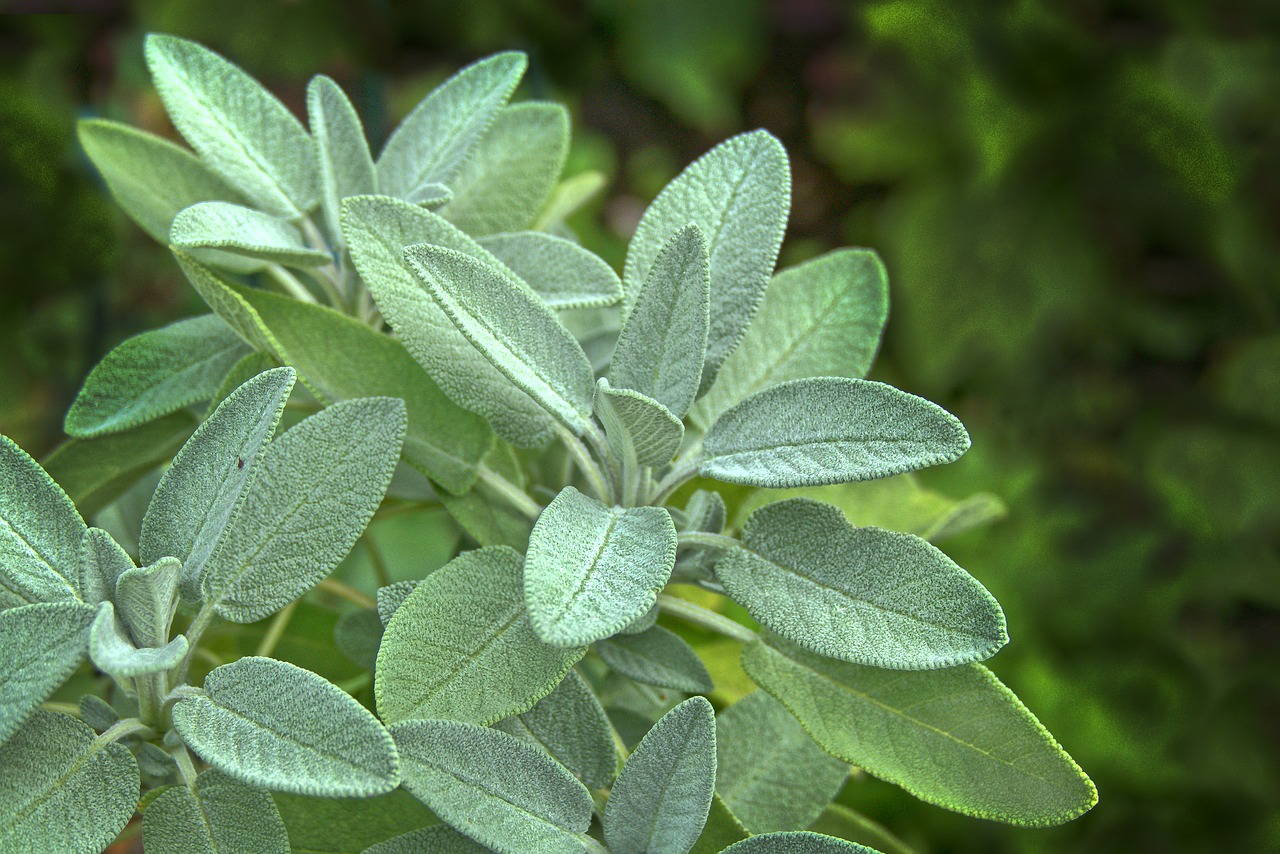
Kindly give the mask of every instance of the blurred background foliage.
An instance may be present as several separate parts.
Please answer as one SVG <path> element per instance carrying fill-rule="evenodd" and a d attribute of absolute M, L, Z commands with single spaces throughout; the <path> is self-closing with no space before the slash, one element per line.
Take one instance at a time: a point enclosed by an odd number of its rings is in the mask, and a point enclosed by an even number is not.
<path fill-rule="evenodd" d="M 948 552 L 990 587 L 1006 608 L 1014 641 L 991 663 L 1098 782 L 1102 803 L 1081 820 L 1056 830 L 1018 830 L 950 815 L 874 781 L 852 781 L 840 797 L 923 851 L 1280 851 L 1280 252 L 1280 6 L 1271 0 L 1003 1 L 999 2 L 775 0 L 473 0 L 467 3 L 312 0 L 86 2 L 87 14 L 0 16 L 0 430 L 39 455 L 59 441 L 61 417 L 89 367 L 123 337 L 200 310 L 169 257 L 115 209 L 74 141 L 74 119 L 102 115 L 172 135 L 143 67 L 141 38 L 152 29 L 197 39 L 242 64 L 302 115 L 307 77 L 327 72 L 352 93 L 377 147 L 392 121 L 456 67 L 501 48 L 526 49 L 533 60 L 520 96 L 566 101 L 576 119 L 569 173 L 598 168 L 611 177 L 604 194 L 575 224 L 587 244 L 620 267 L 627 239 L 647 201 L 682 167 L 728 134 L 763 126 L 785 141 L 796 183 L 784 265 L 846 243 L 877 248 L 890 268 L 893 309 L 877 377 L 938 401 L 965 419 L 975 447 L 961 462 L 923 478 L 928 485 L 956 495 L 992 490 L 1011 508 L 1004 522 L 948 541 Z M 6 12 L 37 11 L 40 4 L 8 0 Z"/>

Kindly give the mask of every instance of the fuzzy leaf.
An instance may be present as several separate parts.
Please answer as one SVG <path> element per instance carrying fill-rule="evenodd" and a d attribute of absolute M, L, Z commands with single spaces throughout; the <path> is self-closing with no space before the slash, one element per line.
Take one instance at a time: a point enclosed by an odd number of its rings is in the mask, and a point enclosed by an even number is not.
<path fill-rule="evenodd" d="M 762 834 L 736 843 L 723 850 L 722 854 L 880 854 L 876 850 L 862 845 L 833 837 L 806 831 L 792 831 Z"/>
<path fill-rule="evenodd" d="M 773 269 L 785 229 L 790 203 L 790 174 L 786 152 L 776 138 L 761 130 L 730 138 L 690 165 L 661 192 L 642 217 L 628 249 L 623 277 L 625 302 L 629 309 L 636 301 L 659 255 L 674 233 L 689 223 L 695 223 L 706 237 L 710 264 L 710 329 L 700 389 L 708 389 L 725 359 L 736 346 L 761 301 Z"/>
<path fill-rule="evenodd" d="M 332 79 L 322 75 L 312 79 L 307 90 L 308 113 L 319 172 L 321 205 L 330 238 L 341 249 L 342 235 L 340 221 L 342 200 L 352 196 L 370 194 L 376 192 L 376 171 L 360 119 L 346 95 Z"/>
<path fill-rule="evenodd" d="M 571 669 L 557 687 L 525 713 L 498 722 L 495 727 L 537 745 L 568 770 L 590 790 L 607 788 L 615 778 L 618 759 L 609 720 L 594 693 L 583 678 Z"/>
<path fill-rule="evenodd" d="M 118 579 L 121 574 L 135 568 L 133 560 L 108 532 L 99 528 L 89 528 L 82 539 L 80 550 L 78 586 L 82 599 L 88 604 L 95 605 L 102 601 L 114 598 Z"/>
<path fill-rule="evenodd" d="M 94 609 L 81 603 L 68 601 L 27 605 L 0 611 L 0 744 L 6 742 L 38 707 L 63 683 L 83 660 L 86 654 L 89 628 L 94 618 Z"/>
<path fill-rule="evenodd" d="M 542 232 L 522 231 L 518 232 L 493 234 L 479 239 L 477 243 L 504 264 L 535 291 L 550 308 L 560 310 L 614 305 L 621 300 L 621 283 L 613 269 L 594 253 L 569 240 Z"/>
<path fill-rule="evenodd" d="M 440 499 L 450 515 L 464 532 L 482 546 L 507 546 L 522 552 L 527 546 L 532 524 L 526 515 L 515 508 L 498 492 L 482 480 L 465 495 L 441 495 Z"/>
<path fill-rule="evenodd" d="M 172 249 L 173 253 L 189 282 L 214 313 L 219 317 L 254 350 L 270 355 L 278 362 L 285 363 L 288 359 L 281 346 L 274 336 L 254 310 L 244 299 L 223 277 L 191 255 L 179 249 Z"/>
<path fill-rule="evenodd" d="M 396 582 L 379 588 L 376 592 L 377 611 L 384 630 L 391 618 L 420 582 L 416 580 L 405 580 Z"/>
<path fill-rule="evenodd" d="M 0 434 L 0 609 L 31 603 L 80 599 L 78 588 L 80 543 L 87 527 L 69 498 L 39 465 L 9 438 Z"/>
<path fill-rule="evenodd" d="M 319 798 L 275 792 L 272 796 L 288 829 L 290 843 L 294 854 L 360 854 L 370 846 L 404 833 L 430 825 L 437 825 L 439 820 L 422 804 L 401 787 L 388 793 L 368 798 Z"/>
<path fill-rule="evenodd" d="M 289 836 L 269 792 L 245 786 L 213 768 L 199 774 L 193 789 L 183 785 L 166 788 L 147 807 L 143 815 L 143 840 L 146 854 L 290 854 Z"/>
<path fill-rule="evenodd" d="M 903 788 L 920 799 L 964 814 L 1024 826 L 1048 826 L 1072 820 L 1096 804 L 1095 786 L 1023 704 L 990 671 L 977 664 L 935 671 L 893 671 L 828 660 L 775 639 L 745 646 L 741 664 L 752 679 L 787 706 L 818 744 L 831 755 Z"/>
<path fill-rule="evenodd" d="M 789 488 L 876 479 L 952 461 L 967 451 L 971 440 L 959 421 L 936 404 L 881 383 L 845 378 L 820 377 L 785 382 L 753 395 L 723 414 L 706 434 L 701 474 L 727 482 L 772 488 Z"/>
<path fill-rule="evenodd" d="M 565 220 L 578 211 L 589 201 L 600 192 L 607 183 L 607 179 L 603 173 L 593 170 L 588 170 L 569 177 L 557 184 L 532 227 L 539 230 L 558 233 L 566 230 Z"/>
<path fill-rule="evenodd" d="M 594 647 L 606 664 L 619 673 L 644 684 L 690 693 L 705 693 L 715 689 L 710 676 L 699 655 L 679 636 L 659 625 L 655 625 L 638 634 L 621 634 L 600 642 Z"/>
<path fill-rule="evenodd" d="M 378 192 L 406 199 L 433 183 L 448 185 L 485 134 L 519 82 L 527 66 L 527 59 L 523 53 L 506 52 L 481 60 L 460 71 L 428 95 L 399 125 L 388 140 L 377 162 Z"/>
<path fill-rule="evenodd" d="M 564 649 L 546 645 L 538 639 L 525 612 L 521 575 L 522 557 L 511 548 L 497 546 L 464 553 L 424 579 L 395 612 L 387 626 L 377 661 L 375 692 L 380 716 L 389 723 L 415 718 L 442 718 L 486 725 L 527 710 L 552 691 L 576 661 L 584 655 L 586 648 Z"/>
<path fill-rule="evenodd" d="M 174 726 L 185 742 L 212 766 L 247 785 L 298 794 L 333 797 L 365 797 L 393 790 L 400 780 L 396 749 L 389 735 L 374 716 L 349 695 L 314 673 L 281 661 L 253 656 L 214 669 L 203 682 L 207 696 L 181 699 L 172 709 Z"/>
<path fill-rule="evenodd" d="M 89 634 L 89 653 L 95 667 L 119 680 L 126 680 L 141 676 L 163 672 L 177 667 L 188 651 L 188 641 L 183 635 L 179 635 L 163 646 L 158 648 L 146 647 L 138 648 L 130 637 L 128 629 L 116 616 L 114 605 L 109 601 L 101 602 Z"/>
<path fill-rule="evenodd" d="M 611 851 L 682 853 L 691 849 L 701 834 L 709 813 L 716 779 L 716 735 L 714 711 L 706 698 L 694 697 L 671 709 L 644 737 L 629 757 L 610 793 L 604 814 L 604 837 Z"/>
<path fill-rule="evenodd" d="M 240 68 L 193 42 L 170 36 L 153 34 L 146 37 L 145 56 L 156 87 L 175 126 L 208 164 L 265 212 L 290 219 L 300 218 L 315 203 L 317 190 L 313 149 L 309 134 L 287 108 Z"/>
<path fill-rule="evenodd" d="M 691 850 L 691 854 L 716 854 L 735 842 L 748 838 L 749 832 L 739 819 L 732 813 L 719 794 L 714 794 L 707 821 L 697 842 Z"/>
<path fill-rule="evenodd" d="M 379 843 L 365 850 L 362 854 L 487 854 L 491 850 L 473 841 L 444 824 L 412 831 Z"/>
<path fill-rule="evenodd" d="M 128 568 L 117 577 L 113 599 L 120 616 L 124 620 L 135 643 L 141 646 L 158 647 L 167 643 L 170 625 L 177 603 L 178 585 L 182 576 L 182 562 L 177 558 L 165 557 L 144 568 Z"/>
<path fill-rule="evenodd" d="M 639 466 L 660 467 L 670 463 L 680 446 L 684 433 L 683 423 L 662 404 L 636 391 L 611 388 L 607 379 L 602 377 L 598 380 L 594 401 L 595 414 L 604 426 L 609 446 L 625 466 Z"/>
<path fill-rule="evenodd" d="M 405 788 L 422 801 L 446 823 L 480 843 L 504 854 L 582 850 L 582 844 L 575 835 L 586 832 L 591 820 L 592 800 L 586 788 L 547 754 L 507 734 L 471 724 L 445 720 L 421 720 L 398 723 L 391 728 L 402 758 Z"/>
<path fill-rule="evenodd" d="M 373 609 L 359 609 L 342 614 L 334 628 L 334 641 L 340 652 L 350 660 L 366 670 L 373 671 L 384 627 L 377 611 Z"/>
<path fill-rule="evenodd" d="M 851 526 L 837 507 L 799 498 L 769 504 L 752 514 L 742 532 L 743 548 L 726 551 L 714 569 L 725 590 L 762 625 L 806 649 L 831 658 L 883 668 L 917 670 L 952 667 L 990 657 L 1008 641 L 1004 616 L 996 600 L 980 583 L 926 541 L 910 534 Z"/>
<path fill-rule="evenodd" d="M 308 247 L 297 228 L 284 219 L 246 207 L 224 202 L 203 202 L 183 210 L 173 220 L 169 237 L 170 244 L 182 250 L 217 249 L 249 257 L 296 267 L 315 267 L 331 262 L 332 258 L 327 251 Z"/>
<path fill-rule="evenodd" d="M 877 255 L 870 250 L 840 249 L 779 273 L 771 281 L 759 309 L 739 345 L 726 360 L 714 385 L 693 409 L 692 418 L 704 431 L 731 407 L 754 393 L 782 382 L 816 376 L 864 378 L 878 350 L 888 308 L 887 274 Z"/>
<path fill-rule="evenodd" d="M 410 195 L 405 201 L 414 205 L 419 206 L 435 211 L 448 202 L 453 196 L 453 192 L 447 186 L 437 183 L 431 183 L 425 185 Z"/>

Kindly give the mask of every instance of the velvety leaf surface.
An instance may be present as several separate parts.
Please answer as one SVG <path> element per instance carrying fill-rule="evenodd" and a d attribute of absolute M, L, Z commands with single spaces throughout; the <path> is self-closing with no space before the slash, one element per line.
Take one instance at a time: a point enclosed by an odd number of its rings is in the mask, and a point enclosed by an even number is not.
<path fill-rule="evenodd" d="M 376 593 L 377 612 L 384 627 L 389 623 L 392 616 L 404 602 L 420 582 L 412 580 L 394 582 L 390 585 L 379 587 Z"/>
<path fill-rule="evenodd" d="M 0 435 L 0 608 L 40 602 L 80 599 L 77 587 L 80 542 L 87 528 L 68 496 L 30 456 L 7 437 Z"/>
<path fill-rule="evenodd" d="M 176 558 L 166 557 L 144 568 L 130 568 L 121 573 L 116 580 L 114 602 L 120 616 L 129 628 L 129 633 L 138 645 L 157 647 L 166 644 L 171 620 L 177 604 L 177 590 L 182 574 L 182 562 Z"/>
<path fill-rule="evenodd" d="M 359 116 L 343 91 L 331 78 L 321 75 L 312 79 L 307 90 L 308 115 L 316 150 L 316 159 L 319 172 L 321 205 L 330 239 L 341 246 L 342 237 L 340 221 L 342 199 L 352 196 L 376 193 L 376 174 L 374 164 Z"/>
<path fill-rule="evenodd" d="M 272 332 L 244 299 L 220 274 L 201 262 L 191 254 L 175 248 L 173 254 L 191 285 L 215 314 L 219 317 L 254 350 L 268 354 L 282 364 L 289 360 Z"/>
<path fill-rule="evenodd" d="M 413 830 L 438 823 L 438 819 L 420 802 L 401 787 L 385 794 L 364 798 L 321 798 L 275 792 L 272 796 L 288 830 L 292 854 L 360 854 L 372 845 Z"/>
<path fill-rule="evenodd" d="M 225 202 L 203 202 L 183 210 L 173 219 L 168 243 L 182 250 L 219 249 L 245 256 L 297 267 L 321 266 L 332 260 L 328 252 L 308 247 L 297 229 L 286 220 L 247 207 Z"/>
<path fill-rule="evenodd" d="M 77 587 L 83 600 L 90 606 L 115 597 L 118 580 L 123 573 L 136 569 L 133 560 L 108 532 L 99 528 L 89 528 L 82 539 L 78 567 Z"/>
<path fill-rule="evenodd" d="M 570 671 L 555 689 L 526 712 L 498 722 L 495 726 L 508 733 L 537 745 L 568 770 L 589 789 L 601 789 L 610 785 L 616 774 L 618 758 L 608 719 L 596 696 L 584 679 L 574 669 Z"/>
<path fill-rule="evenodd" d="M 150 674 L 160 673 L 176 667 L 182 660 L 188 649 L 188 641 L 181 634 L 160 648 L 136 647 L 123 622 L 117 619 L 113 604 L 108 601 L 101 603 L 89 634 L 89 653 L 95 667 L 120 681 Z"/>
<path fill-rule="evenodd" d="M 609 265 L 593 253 L 572 241 L 543 232 L 521 231 L 493 234 L 479 239 L 478 244 L 493 255 L 535 291 L 550 308 L 557 310 L 615 305 L 621 298 L 621 284 L 617 275 Z"/>
<path fill-rule="evenodd" d="M 433 827 L 423 828 L 390 839 L 366 849 L 362 854 L 486 854 L 491 850 L 473 841 L 447 826 L 438 825 Z"/>
<path fill-rule="evenodd" d="M 359 609 L 345 613 L 339 618 L 334 630 L 334 641 L 340 652 L 350 660 L 367 670 L 374 671 L 377 654 L 384 629 L 384 625 L 375 609 Z"/>
<path fill-rule="evenodd" d="M 724 854 L 880 854 L 875 850 L 862 845 L 833 837 L 805 831 L 769 833 L 751 837 L 724 849 Z"/>
<path fill-rule="evenodd" d="M 168 787 L 148 805 L 143 815 L 143 840 L 146 854 L 290 854 L 289 838 L 283 821 L 269 792 L 243 785 L 213 768 L 200 773 L 193 789 L 182 785 Z"/>
<path fill-rule="evenodd" d="M 621 634 L 600 642 L 595 647 L 596 651 L 609 666 L 621 674 L 645 684 L 691 693 L 705 693 L 714 689 L 711 678 L 698 654 L 679 636 L 661 626 L 655 625 L 639 634 Z"/>
<path fill-rule="evenodd" d="M 89 628 L 94 618 L 94 609 L 82 603 L 68 601 L 27 605 L 0 611 L 0 744 L 6 742 L 38 707 L 69 677 L 86 655 Z"/>
<path fill-rule="evenodd" d="M 636 391 L 612 388 L 607 378 L 598 379 L 594 402 L 595 415 L 604 426 L 609 446 L 625 465 L 659 467 L 668 464 L 679 449 L 684 433 L 683 423 L 660 403 Z"/>

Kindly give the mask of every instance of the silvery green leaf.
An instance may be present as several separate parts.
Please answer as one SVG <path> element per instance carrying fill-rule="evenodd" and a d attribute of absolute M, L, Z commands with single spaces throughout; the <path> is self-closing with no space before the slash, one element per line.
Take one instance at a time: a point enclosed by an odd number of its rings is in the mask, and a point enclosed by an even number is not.
<path fill-rule="evenodd" d="M 553 690 L 575 662 L 583 656 L 586 648 L 562 649 L 541 643 L 526 616 L 521 577 L 522 558 L 515 550 L 497 545 L 462 554 L 423 580 L 392 616 L 382 640 L 375 677 L 375 693 L 380 716 L 389 723 L 416 718 L 444 718 L 486 725 L 525 711 Z"/>
<path fill-rule="evenodd" d="M 167 782 L 171 780 L 177 768 L 174 758 L 162 748 L 150 742 L 141 742 L 137 745 L 136 758 L 140 774 L 145 784 L 153 782 Z"/>
<path fill-rule="evenodd" d="M 495 726 L 510 734 L 535 744 L 566 768 L 590 790 L 607 788 L 616 776 L 618 758 L 609 720 L 594 693 L 584 679 L 571 669 L 557 687 L 525 713 L 498 722 Z"/>
<path fill-rule="evenodd" d="M 256 351 L 271 355 L 277 362 L 286 363 L 288 358 L 279 343 L 254 310 L 236 290 L 218 273 L 198 260 L 192 255 L 179 249 L 172 249 L 174 256 L 189 282 L 214 313 L 219 317 L 244 341 Z"/>
<path fill-rule="evenodd" d="M 716 779 L 716 732 L 715 715 L 710 703 L 704 697 L 692 697 L 671 710 L 644 737 L 629 757 L 610 793 L 604 814 L 604 836 L 610 850 L 619 851 L 683 854 L 692 848 L 702 831 L 709 813 Z"/>
<path fill-rule="evenodd" d="M 79 715 L 80 719 L 97 731 L 103 732 L 120 720 L 120 716 L 116 709 L 103 699 L 91 694 L 86 694 L 81 697 L 78 703 Z"/>
<path fill-rule="evenodd" d="M 168 555 L 182 559 L 184 568 L 184 597 L 197 599 L 199 576 L 217 547 L 251 477 L 258 468 L 297 376 L 291 367 L 269 370 L 247 381 L 222 402 L 179 451 L 157 487 L 143 521 L 139 545 L 141 562 L 148 565 Z"/>
<path fill-rule="evenodd" d="M 182 578 L 183 564 L 179 558 L 165 557 L 144 568 L 130 568 L 119 574 L 114 591 L 114 602 L 120 616 L 129 628 L 129 633 L 136 644 L 149 647 L 161 647 L 168 641 L 169 629 L 178 602 L 178 586 Z"/>
<path fill-rule="evenodd" d="M 121 431 L 210 398 L 229 369 L 248 352 L 248 348 L 223 321 L 212 315 L 202 315 L 137 335 L 123 342 L 107 354 L 91 371 L 66 415 L 65 428 L 69 436 L 86 437 Z"/>
<path fill-rule="evenodd" d="M 787 154 L 777 139 L 760 129 L 728 139 L 689 166 L 664 189 L 646 211 L 629 245 L 623 277 L 625 305 L 633 306 L 661 250 L 676 231 L 692 221 L 708 236 L 707 248 L 710 260 L 710 330 L 700 388 L 705 391 L 716 377 L 721 364 L 738 343 L 757 308 L 769 282 L 783 236 L 790 205 L 790 175 Z"/>
<path fill-rule="evenodd" d="M 481 546 L 508 546 L 521 552 L 526 548 L 533 523 L 526 515 L 512 506 L 495 488 L 481 480 L 465 495 L 441 495 L 440 499 L 451 517 L 466 534 Z"/>
<path fill-rule="evenodd" d="M 298 229 L 286 220 L 251 208 L 224 202 L 201 202 L 180 212 L 173 221 L 169 237 L 169 244 L 183 250 L 217 249 L 249 257 L 296 267 L 313 267 L 333 261 L 328 251 L 308 247 Z"/>
<path fill-rule="evenodd" d="M 332 797 L 364 797 L 393 790 L 400 780 L 395 744 L 377 719 L 353 698 L 318 675 L 283 661 L 251 656 L 217 668 L 207 676 L 203 687 L 208 696 L 183 698 L 172 707 L 173 725 L 183 740 L 209 764 L 244 784 L 285 792 Z"/>
<path fill-rule="evenodd" d="M 366 849 L 362 854 L 488 854 L 490 849 L 475 842 L 444 824 L 431 827 L 423 828 L 392 838 Z"/>
<path fill-rule="evenodd" d="M 612 669 L 629 678 L 645 684 L 690 693 L 707 693 L 715 688 L 706 668 L 696 651 L 678 635 L 659 625 L 654 625 L 640 634 L 620 634 L 596 644 L 595 650 Z"/>
<path fill-rule="evenodd" d="M 146 59 L 157 90 L 175 126 L 200 154 L 205 163 L 224 177 L 264 212 L 297 220 L 313 206 L 317 193 L 313 147 L 308 133 L 288 109 L 241 69 L 196 43 L 170 36 L 150 34 L 145 45 Z"/>
<path fill-rule="evenodd" d="M 660 611 L 659 606 L 655 603 L 646 613 L 637 618 L 622 629 L 619 633 L 630 635 L 639 634 L 645 632 L 655 624 Z"/>
<path fill-rule="evenodd" d="M 558 183 L 535 221 L 533 228 L 543 231 L 558 233 L 568 230 L 564 221 L 579 210 L 603 189 L 608 180 L 603 173 L 595 170 L 588 170 L 572 176 Z"/>
<path fill-rule="evenodd" d="M 360 609 L 342 614 L 334 628 L 334 641 L 340 652 L 353 662 L 370 671 L 374 670 L 378 650 L 384 627 L 377 611 L 373 609 Z"/>
<path fill-rule="evenodd" d="M 416 720 L 395 724 L 391 729 L 402 758 L 404 786 L 449 825 L 501 854 L 521 854 L 583 850 L 577 835 L 585 832 L 590 824 L 593 806 L 589 791 L 565 769 L 544 752 L 505 733 L 472 724 L 446 720 Z"/>
<path fill-rule="evenodd" d="M 496 114 L 511 95 L 527 67 L 527 59 L 523 53 L 506 52 L 481 60 L 460 71 L 428 95 L 399 125 L 388 140 L 377 161 L 377 192 L 407 199 L 425 185 L 435 183 L 448 185 L 494 121 Z"/>
<path fill-rule="evenodd" d="M 107 531 L 95 527 L 87 529 L 81 543 L 77 587 L 84 602 L 93 605 L 114 597 L 118 578 L 123 573 L 135 568 L 133 560 Z"/>
<path fill-rule="evenodd" d="M 1069 821 L 1091 808 L 1098 797 L 1091 781 L 1030 712 L 992 673 L 978 664 L 933 671 L 894 671 L 835 661 L 796 648 L 779 638 L 747 645 L 742 653 L 742 666 L 753 680 L 783 703 L 827 753 L 901 787 L 922 800 L 968 815 L 1024 826 L 1047 826 Z"/>
<path fill-rule="evenodd" d="M 525 447 L 544 444 L 551 434 L 552 421 L 541 406 L 500 372 L 456 327 L 435 300 L 424 290 L 404 259 L 404 246 L 427 242 L 492 258 L 478 244 L 437 215 L 399 200 L 378 196 L 348 198 L 343 204 L 343 230 L 354 264 L 371 291 L 381 311 L 411 355 L 456 403 L 485 417 L 498 435 L 510 443 Z"/>
<path fill-rule="evenodd" d="M 70 854 L 95 854 L 105 849 L 128 823 L 137 805 L 140 783 L 136 762 L 127 748 L 118 743 L 98 744 L 92 729 L 69 716 L 39 710 L 0 749 L 0 849 L 9 854 L 48 854 L 55 851 Z"/>
<path fill-rule="evenodd" d="M 881 383 L 845 378 L 822 377 L 788 381 L 757 393 L 724 413 L 706 434 L 701 474 L 727 482 L 771 488 L 789 488 L 876 479 L 953 461 L 967 450 L 971 442 L 961 422 L 936 404 Z"/>
<path fill-rule="evenodd" d="M 38 707 L 63 683 L 83 660 L 87 652 L 88 632 L 94 617 L 93 607 L 77 602 L 68 601 L 25 605 L 0 611 L 0 744 L 6 742 Z"/>
<path fill-rule="evenodd" d="M 585 431 L 590 414 L 594 379 L 590 363 L 575 339 L 531 288 L 504 268 L 485 264 L 466 254 L 424 243 L 406 248 L 405 256 L 410 266 L 454 324 L 493 365 L 577 436 Z"/>
<path fill-rule="evenodd" d="M 113 604 L 109 600 L 100 604 L 89 634 L 89 655 L 97 668 L 121 681 L 166 671 L 174 668 L 182 661 L 188 650 L 188 641 L 183 635 L 179 635 L 163 646 L 158 648 L 146 647 L 138 648 L 130 637 L 128 628 L 117 618 Z"/>
<path fill-rule="evenodd" d="M 626 466 L 660 467 L 670 463 L 680 446 L 684 433 L 683 423 L 662 404 L 639 392 L 628 389 L 613 389 L 608 379 L 601 377 L 597 382 L 593 408 L 596 416 L 604 426 L 609 447 Z"/>
<path fill-rule="evenodd" d="M 0 608 L 47 601 L 78 600 L 80 543 L 87 527 L 67 495 L 34 460 L 6 436 L 0 435 Z"/>
<path fill-rule="evenodd" d="M 373 161 L 359 116 L 341 88 L 331 78 L 321 75 L 312 79 L 307 90 L 308 112 L 319 172 L 321 205 L 331 240 L 340 246 L 342 238 L 340 222 L 342 200 L 351 196 L 370 194 L 376 192 L 376 175 Z"/>
<path fill-rule="evenodd" d="M 387 586 L 379 587 L 376 593 L 377 612 L 384 627 L 390 622 L 391 617 L 420 582 L 416 580 L 397 581 Z"/>
<path fill-rule="evenodd" d="M 689 497 L 684 510 L 684 524 L 679 530 L 699 532 L 721 533 L 725 530 L 727 519 L 727 508 L 723 497 L 717 492 L 699 489 Z"/>
<path fill-rule="evenodd" d="M 736 843 L 723 850 L 722 854 L 880 854 L 876 850 L 860 844 L 821 834 L 807 831 L 789 831 L 761 834 Z"/>
<path fill-rule="evenodd" d="M 696 398 L 708 348 L 709 315 L 711 278 L 706 239 L 698 225 L 691 223 L 673 233 L 653 260 L 643 284 L 635 297 L 621 331 L 609 370 L 609 381 L 618 387 L 637 391 L 663 404 L 677 417 L 683 416 Z"/>
<path fill-rule="evenodd" d="M 348 553 L 381 502 L 397 462 L 407 425 L 403 401 L 391 398 L 365 398 L 339 402 L 304 420 L 268 445 L 257 471 L 202 573 L 203 599 L 216 605 L 219 615 L 234 622 L 254 622 L 295 600 L 331 572 Z"/>
<path fill-rule="evenodd" d="M 487 133 L 448 182 L 453 197 L 440 208 L 440 214 L 464 231 L 476 236 L 517 230 L 530 227 L 553 190 L 564 164 L 569 143 L 569 118 L 567 110 L 559 104 L 528 102 L 501 108 Z"/>
<path fill-rule="evenodd" d="M 288 854 L 291 850 L 287 831 L 269 792 L 246 786 L 212 768 L 200 773 L 193 788 L 182 785 L 166 788 L 147 807 L 143 815 L 143 838 L 146 854 Z"/>
<path fill-rule="evenodd" d="M 613 269 L 594 253 L 568 240 L 542 232 L 521 231 L 495 234 L 480 238 L 477 243 L 504 264 L 538 294 L 548 306 L 557 311 L 575 308 L 612 306 L 621 300 L 621 283 Z"/>
<path fill-rule="evenodd" d="M 721 712 L 717 718 L 717 791 L 732 811 L 754 834 L 809 827 L 836 796 L 849 774 L 849 766 L 823 752 L 782 704 L 763 691 L 755 691 Z"/>
<path fill-rule="evenodd" d="M 415 205 L 423 207 L 433 211 L 437 210 L 449 201 L 453 196 L 453 191 L 443 184 L 431 183 L 423 186 L 409 195 L 405 201 Z"/>
<path fill-rule="evenodd" d="M 272 796 L 288 830 L 290 843 L 295 854 L 360 854 L 371 846 L 398 835 L 430 825 L 438 825 L 439 820 L 424 805 L 401 787 L 385 794 L 372 797 L 339 799 L 296 795 L 275 792 Z"/>
<path fill-rule="evenodd" d="M 691 411 L 692 418 L 704 431 L 730 407 L 758 391 L 785 381 L 816 376 L 864 378 L 877 352 L 888 309 L 887 274 L 876 253 L 866 249 L 839 249 L 775 275 L 741 342 L 725 362 L 714 385 Z"/>
<path fill-rule="evenodd" d="M 207 420 L 213 413 L 219 404 L 240 386 L 259 374 L 280 366 L 271 356 L 263 352 L 251 351 L 237 362 L 227 371 L 217 389 L 210 399 L 208 407 L 203 417 Z"/>
<path fill-rule="evenodd" d="M 946 668 L 988 658 L 1008 641 L 1003 611 L 989 591 L 930 543 L 913 535 L 872 528 L 853 528 L 838 508 L 799 497 L 766 505 L 750 516 L 740 538 L 744 548 L 728 550 L 716 564 L 715 573 L 729 595 L 745 607 L 753 618 L 775 633 L 811 651 L 835 659 L 891 669 L 916 670 Z"/>
<path fill-rule="evenodd" d="M 648 611 L 671 574 L 676 554 L 676 531 L 667 510 L 657 507 L 609 507 L 567 485 L 542 512 L 530 536 L 524 568 L 524 596 L 532 626 L 543 642 L 562 647 L 584 646 L 612 635 Z"/>

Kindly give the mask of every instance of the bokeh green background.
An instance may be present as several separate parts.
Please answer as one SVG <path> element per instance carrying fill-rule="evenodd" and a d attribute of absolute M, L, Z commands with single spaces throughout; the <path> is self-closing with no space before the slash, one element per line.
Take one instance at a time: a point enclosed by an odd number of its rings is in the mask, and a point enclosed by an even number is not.
<path fill-rule="evenodd" d="M 76 116 L 106 116 L 171 134 L 141 61 L 142 34 L 153 29 L 197 39 L 245 66 L 301 114 L 307 77 L 327 72 L 352 93 L 378 145 L 390 124 L 454 68 L 501 48 L 528 50 L 532 67 L 519 96 L 564 100 L 575 114 L 570 172 L 596 167 L 611 177 L 606 192 L 577 224 L 587 244 L 620 266 L 626 239 L 648 200 L 687 162 L 735 131 L 763 126 L 782 138 L 793 158 L 794 200 L 783 264 L 849 243 L 879 249 L 890 268 L 893 307 L 877 377 L 938 401 L 963 417 L 975 440 L 972 452 L 925 482 L 956 495 L 992 490 L 1010 506 L 1006 520 L 946 545 L 1004 604 L 1014 641 L 991 663 L 1096 780 L 1102 803 L 1081 820 L 1056 830 L 1019 830 L 953 816 L 874 781 L 851 784 L 842 797 L 924 851 L 1280 851 L 1280 136 L 1280 3 L 1189 0 L 953 3 L 931 0 L 843 3 L 832 0 L 478 0 L 432 3 L 319 0 L 149 0 L 94 4 L 87 15 L 0 15 L 0 430 L 39 455 L 59 441 L 61 417 L 91 364 L 125 336 L 200 310 L 171 260 L 115 209 L 73 139 Z"/>

